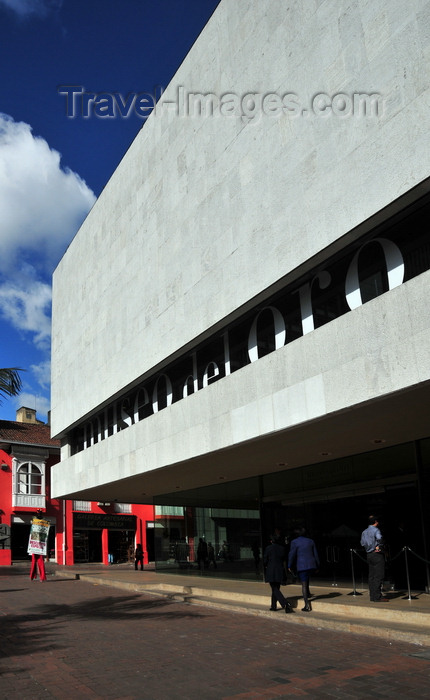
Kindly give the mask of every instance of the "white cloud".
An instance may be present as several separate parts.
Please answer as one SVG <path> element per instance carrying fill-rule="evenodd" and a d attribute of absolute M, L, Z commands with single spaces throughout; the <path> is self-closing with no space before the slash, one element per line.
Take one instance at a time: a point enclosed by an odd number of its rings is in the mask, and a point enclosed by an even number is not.
<path fill-rule="evenodd" d="M 31 365 L 30 369 L 40 387 L 44 389 L 49 388 L 50 384 L 50 380 L 51 364 L 49 360 L 36 365 Z"/>
<path fill-rule="evenodd" d="M 35 409 L 37 413 L 37 418 L 40 419 L 40 416 L 47 416 L 47 414 L 50 409 L 50 402 L 48 398 L 31 392 L 22 392 L 16 397 L 10 400 L 13 405 L 17 409 L 23 406 L 30 408 Z"/>
<path fill-rule="evenodd" d="M 51 324 L 51 290 L 50 277 L 55 266 L 95 200 L 95 196 L 80 177 L 69 169 L 61 167 L 59 153 L 51 148 L 43 138 L 33 136 L 31 127 L 27 124 L 15 122 L 11 117 L 0 113 L 0 329 L 10 324 L 24 337 L 29 335 L 35 347 L 47 359 L 50 348 Z M 44 359 L 37 365 L 29 363 L 30 371 L 23 376 L 24 391 L 14 402 L 16 406 L 29 405 L 45 415 L 49 408 L 49 360 Z M 20 5 L 34 5 L 38 3 L 14 3 L 15 9 Z"/>
<path fill-rule="evenodd" d="M 14 401 L 17 407 L 27 405 L 46 415 L 49 408 L 50 367 L 48 358 L 51 336 L 51 288 L 50 279 L 52 271 L 95 200 L 95 196 L 80 177 L 69 169 L 61 167 L 59 153 L 51 149 L 44 139 L 34 136 L 29 125 L 0 113 L 0 331 L 7 337 L 7 325 L 16 329 L 25 341 L 30 337 L 34 345 L 43 355 L 39 365 L 28 363 L 30 370 L 23 375 L 24 391 Z M 38 3 L 9 2 L 17 10 L 18 6 L 34 6 Z M 0 0 L 0 6 L 5 4 L 5 0 Z"/>
<path fill-rule="evenodd" d="M 36 365 L 31 365 L 28 371 L 21 372 L 21 377 L 23 384 L 23 390 L 18 396 L 6 398 L 2 403 L 9 404 L 15 412 L 19 408 L 23 406 L 37 410 L 37 419 L 46 421 L 50 406 L 49 390 L 50 386 L 50 362 L 46 361 Z M 16 416 L 10 416 L 8 419 L 14 420 Z"/>
<path fill-rule="evenodd" d="M 18 330 L 32 333 L 34 343 L 39 350 L 48 350 L 50 346 L 50 336 L 51 326 L 50 317 L 52 292 L 50 285 L 41 281 L 24 277 L 17 281 L 8 281 L 0 286 L 0 314 Z"/>
<path fill-rule="evenodd" d="M 36 365 L 30 365 L 30 372 L 22 373 L 21 376 L 23 381 L 24 389 L 19 396 L 13 399 L 14 404 L 16 409 L 22 406 L 36 409 L 38 418 L 45 417 L 50 409 L 50 400 L 49 396 L 50 382 L 50 364 L 49 360 Z"/>
<path fill-rule="evenodd" d="M 35 16 L 44 17 L 52 12 L 58 11 L 62 7 L 63 0 L 0 0 L 0 7 L 2 6 L 16 13 L 20 17 L 27 17 L 32 15 Z"/>
<path fill-rule="evenodd" d="M 60 165 L 61 154 L 51 148 L 43 138 L 33 136 L 31 126 L 22 122 L 17 123 L 12 118 L 0 113 L 0 270 L 4 273 L 16 264 L 17 259 L 32 259 L 32 263 L 46 274 L 50 274 L 95 200 L 94 194 L 76 173 Z"/>

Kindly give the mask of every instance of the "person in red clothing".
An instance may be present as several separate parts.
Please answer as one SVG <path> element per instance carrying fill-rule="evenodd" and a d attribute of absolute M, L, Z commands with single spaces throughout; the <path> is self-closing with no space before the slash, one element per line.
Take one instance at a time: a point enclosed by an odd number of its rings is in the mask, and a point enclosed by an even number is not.
<path fill-rule="evenodd" d="M 32 559 L 30 573 L 30 579 L 33 580 L 37 578 L 37 570 L 39 573 L 40 581 L 46 581 L 46 573 L 44 563 L 44 556 L 42 555 L 32 553 Z"/>
<path fill-rule="evenodd" d="M 37 577 L 37 573 L 39 572 L 40 581 L 46 581 L 46 574 L 44 562 L 44 555 L 32 551 L 31 554 L 32 558 L 30 572 L 30 579 L 34 581 Z M 43 519 L 43 515 L 41 510 L 38 510 L 35 516 L 32 521 L 32 525 L 50 525 Z M 30 534 L 30 541 L 32 537 L 32 534 Z M 47 532 L 46 535 L 47 538 Z M 46 540 L 45 543 L 46 546 Z"/>

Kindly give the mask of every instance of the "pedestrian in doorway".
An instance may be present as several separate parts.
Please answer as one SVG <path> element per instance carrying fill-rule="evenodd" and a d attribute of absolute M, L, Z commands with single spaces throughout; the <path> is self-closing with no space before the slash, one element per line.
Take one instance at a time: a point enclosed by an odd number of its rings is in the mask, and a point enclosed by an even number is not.
<path fill-rule="evenodd" d="M 285 545 L 275 535 L 271 535 L 271 542 L 266 548 L 264 552 L 265 581 L 270 584 L 271 590 L 271 611 L 276 611 L 278 601 L 286 613 L 290 613 L 294 612 L 290 603 L 283 595 L 280 589 L 281 584 L 286 583 L 286 554 Z"/>
<path fill-rule="evenodd" d="M 143 571 L 144 569 L 144 554 L 141 543 L 136 545 L 135 554 L 135 570 L 138 570 L 138 566 L 140 563 L 140 570 Z"/>
<path fill-rule="evenodd" d="M 210 568 L 210 564 L 213 563 L 214 570 L 218 568 L 217 567 L 215 556 L 215 550 L 211 542 L 208 542 L 208 547 L 207 545 L 208 552 L 208 556 L 207 563 L 208 569 Z"/>
<path fill-rule="evenodd" d="M 225 561 L 231 560 L 230 549 L 229 544 L 224 540 L 222 544 L 218 554 L 219 558 Z"/>
<path fill-rule="evenodd" d="M 368 580 L 370 602 L 388 602 L 390 599 L 382 595 L 382 586 L 385 574 L 385 559 L 383 538 L 380 530 L 378 526 L 379 522 L 376 516 L 371 515 L 369 518 L 369 525 L 362 533 L 360 542 L 366 552 L 367 561 L 369 569 Z"/>
<path fill-rule="evenodd" d="M 134 560 L 135 549 L 132 543 L 131 542 L 128 548 L 128 563 L 132 563 Z"/>
<path fill-rule="evenodd" d="M 260 550 L 259 546 L 257 542 L 253 542 L 251 548 L 253 555 L 256 575 L 260 574 Z"/>
<path fill-rule="evenodd" d="M 204 538 L 199 538 L 199 543 L 197 549 L 197 561 L 199 570 L 206 569 L 208 564 L 208 547 L 207 543 L 202 539 Z"/>
<path fill-rule="evenodd" d="M 309 588 L 310 575 L 316 572 L 319 567 L 319 558 L 315 543 L 312 539 L 307 536 L 305 528 L 295 530 L 296 537 L 292 540 L 288 557 L 288 567 L 291 574 L 293 565 L 297 570 L 297 575 L 301 583 L 304 602 L 303 612 L 310 612 L 312 609 L 310 601 L 311 595 Z"/>

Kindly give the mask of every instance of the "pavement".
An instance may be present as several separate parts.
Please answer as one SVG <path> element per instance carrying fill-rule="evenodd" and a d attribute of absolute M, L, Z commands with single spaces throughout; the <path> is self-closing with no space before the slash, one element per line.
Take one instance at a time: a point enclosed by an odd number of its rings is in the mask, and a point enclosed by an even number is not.
<path fill-rule="evenodd" d="M 312 613 L 302 613 L 303 602 L 300 585 L 287 585 L 281 589 L 294 608 L 294 614 L 287 616 L 279 614 L 274 616 L 283 623 L 375 636 L 390 640 L 400 640 L 430 648 L 430 595 L 418 592 L 396 591 L 387 592 L 389 603 L 370 603 L 367 590 L 328 585 L 315 581 L 312 586 Z M 122 564 L 109 566 L 80 564 L 73 567 L 48 564 L 48 572 L 52 575 L 89 581 L 94 584 L 152 595 L 182 602 L 229 611 L 273 618 L 274 613 L 270 611 L 270 587 L 259 580 L 242 581 L 215 577 L 211 570 L 200 572 L 190 572 L 186 575 L 155 571 L 153 565 L 142 571 L 134 571 L 134 564 Z"/>
<path fill-rule="evenodd" d="M 0 567 L 0 689 L 2 700 L 68 700 L 72 698 L 126 700 L 270 700 L 289 697 L 328 698 L 428 698 L 430 683 L 430 648 L 417 642 L 382 638 L 376 634 L 382 622 L 374 616 L 372 636 L 324 627 L 307 621 L 323 615 L 321 606 L 331 605 L 331 617 L 342 618 L 344 604 L 356 610 L 370 609 L 374 615 L 391 615 L 397 610 L 409 614 L 417 613 L 428 620 L 430 608 L 426 595 L 410 601 L 399 598 L 375 607 L 359 596 L 351 600 L 346 591 L 330 590 L 327 598 L 324 589 L 315 588 L 314 611 L 308 614 L 300 612 L 301 601 L 291 585 L 283 589 L 299 611 L 291 615 L 269 612 L 268 584 L 217 580 L 205 575 L 182 577 L 150 571 L 136 572 L 131 566 L 95 567 L 59 567 L 48 563 L 48 580 L 42 583 L 28 580 L 29 566 Z"/>
<path fill-rule="evenodd" d="M 283 623 L 375 636 L 390 640 L 399 640 L 430 647 L 430 595 L 422 592 L 415 592 L 397 591 L 388 592 L 389 603 L 370 603 L 368 591 L 321 584 L 316 582 L 311 586 L 313 594 L 311 614 L 302 612 L 303 602 L 300 585 L 289 585 L 282 588 L 283 593 L 289 600 L 295 612 L 287 617 L 278 613 L 276 618 Z M 243 581 L 213 577 L 210 571 L 185 575 L 149 570 L 135 571 L 133 565 L 93 566 L 79 565 L 75 567 L 56 567 L 55 575 L 68 577 L 73 576 L 97 584 L 164 597 L 190 604 L 267 617 L 274 616 L 270 610 L 270 587 L 261 581 Z"/>

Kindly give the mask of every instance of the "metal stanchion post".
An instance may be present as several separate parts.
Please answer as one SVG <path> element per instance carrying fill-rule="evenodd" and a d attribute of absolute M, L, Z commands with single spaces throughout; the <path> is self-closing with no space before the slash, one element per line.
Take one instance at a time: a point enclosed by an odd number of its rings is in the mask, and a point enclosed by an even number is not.
<path fill-rule="evenodd" d="M 336 581 L 336 576 L 335 565 L 338 561 L 338 557 L 336 554 L 336 547 L 333 545 L 328 545 L 326 548 L 326 558 L 327 562 L 333 564 L 333 578 L 332 587 L 337 587 L 338 585 Z"/>
<path fill-rule="evenodd" d="M 408 592 L 408 596 L 402 599 L 407 600 L 417 599 L 417 597 L 415 596 L 411 597 L 410 582 L 408 563 L 408 559 L 407 554 L 408 546 L 404 546 L 403 551 L 404 549 L 405 559 L 406 575 Z"/>
<path fill-rule="evenodd" d="M 351 547 L 350 551 L 351 563 L 352 580 L 353 584 L 353 591 L 347 595 L 351 596 L 351 595 L 355 597 L 356 596 L 362 595 L 361 593 L 357 592 L 356 587 L 355 576 L 354 572 L 353 555 L 354 551 Z"/>
<path fill-rule="evenodd" d="M 333 556 L 333 581 L 332 586 L 334 587 L 338 587 L 338 584 L 336 580 L 336 565 L 339 561 L 339 552 L 338 547 L 334 545 L 332 548 Z"/>
<path fill-rule="evenodd" d="M 326 559 L 327 563 L 333 564 L 333 581 L 332 586 L 337 586 L 337 584 L 335 581 L 334 555 L 333 554 L 334 547 L 331 545 L 327 545 L 326 548 Z"/>

